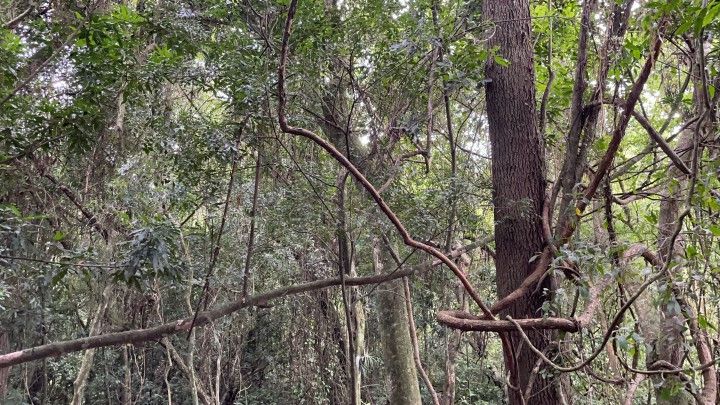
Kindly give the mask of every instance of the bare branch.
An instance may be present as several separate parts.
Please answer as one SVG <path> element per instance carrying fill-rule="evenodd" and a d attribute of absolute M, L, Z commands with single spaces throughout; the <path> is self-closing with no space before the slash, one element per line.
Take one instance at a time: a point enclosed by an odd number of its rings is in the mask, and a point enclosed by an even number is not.
<path fill-rule="evenodd" d="M 0 369 L 27 362 L 94 348 L 130 344 L 139 344 L 144 342 L 160 340 L 164 337 L 182 332 L 187 332 L 193 322 L 193 317 L 187 317 L 150 328 L 132 330 L 52 343 L 0 355 Z M 198 312 L 193 328 L 203 327 L 218 319 L 232 314 L 244 308 L 266 305 L 268 301 L 292 295 L 341 285 L 341 277 L 330 278 L 281 288 L 250 297 L 246 300 L 239 299 L 212 310 Z M 378 284 L 413 274 L 416 268 L 409 268 L 382 275 L 350 278 L 345 278 L 345 286 L 356 286 Z"/>

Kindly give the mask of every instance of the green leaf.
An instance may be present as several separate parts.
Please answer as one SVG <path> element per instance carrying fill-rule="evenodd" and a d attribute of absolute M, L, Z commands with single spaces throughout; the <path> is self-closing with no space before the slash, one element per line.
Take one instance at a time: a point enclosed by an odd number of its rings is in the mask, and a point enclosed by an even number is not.
<path fill-rule="evenodd" d="M 697 320 L 698 318 L 698 324 L 701 329 L 706 330 L 706 331 L 710 329 L 717 330 L 715 326 L 710 323 L 704 315 L 700 314 L 699 314 Z"/>
<path fill-rule="evenodd" d="M 676 30 L 675 33 L 677 35 L 681 35 L 688 31 L 693 25 L 695 20 L 687 18 Z"/>
<path fill-rule="evenodd" d="M 53 240 L 56 241 L 60 241 L 64 239 L 66 235 L 65 233 L 59 230 L 56 230 L 53 236 Z"/>
<path fill-rule="evenodd" d="M 694 31 L 696 35 L 699 34 L 703 27 L 704 27 L 703 22 L 707 14 L 707 9 L 702 9 L 697 17 L 694 22 Z"/>
<path fill-rule="evenodd" d="M 715 21 L 715 17 L 720 13 L 720 3 L 718 3 L 709 9 L 709 10 L 703 19 L 702 23 L 702 27 L 706 27 L 714 21 Z"/>
<path fill-rule="evenodd" d="M 13 204 L 8 204 L 1 207 L 4 208 L 8 210 L 16 217 L 21 218 L 22 216 L 22 214 L 20 210 Z"/>
<path fill-rule="evenodd" d="M 616 338 L 616 342 L 620 348 L 624 351 L 628 349 L 629 346 L 628 341 L 625 336 L 617 336 Z"/>
<path fill-rule="evenodd" d="M 494 57 L 494 62 L 501 66 L 506 67 L 510 65 L 510 62 L 506 59 L 499 55 L 495 54 Z"/>

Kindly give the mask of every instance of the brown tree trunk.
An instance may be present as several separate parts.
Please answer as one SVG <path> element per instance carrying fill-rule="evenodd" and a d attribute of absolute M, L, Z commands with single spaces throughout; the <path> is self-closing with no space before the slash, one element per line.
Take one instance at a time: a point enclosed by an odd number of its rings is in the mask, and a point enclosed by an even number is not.
<path fill-rule="evenodd" d="M 486 100 L 492 152 L 492 172 L 496 251 L 496 276 L 498 292 L 501 298 L 517 288 L 532 270 L 531 258 L 543 249 L 542 222 L 541 218 L 546 186 L 543 141 L 537 132 L 535 103 L 535 88 L 529 4 L 528 0 L 488 0 L 483 3 L 484 16 L 491 21 L 503 21 L 496 24 L 494 33 L 489 42 L 490 48 L 497 47 L 499 54 L 510 63 L 505 67 L 491 59 L 486 66 L 486 76 L 490 81 L 486 88 Z M 510 404 L 524 403 L 520 393 L 525 391 L 537 357 L 526 345 L 520 344 L 517 334 L 510 334 L 517 358 L 505 360 L 517 362 L 517 389 L 509 389 Z M 547 278 L 531 299 L 518 301 L 500 316 L 510 315 L 514 318 L 540 317 L 543 290 L 551 287 L 551 280 Z M 557 385 L 552 378 L 538 377 L 526 402 L 534 404 L 559 404 Z M 542 350 L 551 341 L 549 332 L 528 332 L 531 341 Z"/>

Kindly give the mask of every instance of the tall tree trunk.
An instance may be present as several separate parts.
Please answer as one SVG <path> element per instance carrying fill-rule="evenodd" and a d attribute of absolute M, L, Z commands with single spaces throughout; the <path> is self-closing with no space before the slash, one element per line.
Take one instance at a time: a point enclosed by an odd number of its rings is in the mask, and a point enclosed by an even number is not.
<path fill-rule="evenodd" d="M 196 345 L 196 332 L 193 328 L 189 333 L 188 340 L 188 344 L 186 358 L 187 373 L 186 374 L 189 381 L 190 398 L 193 405 L 199 405 L 199 391 L 201 388 L 195 374 L 195 364 L 194 357 Z M 194 281 L 194 271 L 191 253 L 183 232 L 180 232 L 180 239 L 183 255 L 187 261 L 188 266 L 187 287 L 184 294 L 184 302 L 188 316 L 192 316 L 194 312 L 192 300 L 192 292 Z"/>
<path fill-rule="evenodd" d="M 124 377 L 122 386 L 122 390 L 121 401 L 122 405 L 132 405 L 132 368 L 129 350 L 130 345 L 127 344 L 122 346 L 122 353 L 124 373 Z"/>
<path fill-rule="evenodd" d="M 398 279 L 378 286 L 378 310 L 380 330 L 386 368 L 390 383 L 390 403 L 396 405 L 413 404 L 421 404 L 418 379 L 413 356 L 412 343 L 408 327 L 408 318 L 404 298 L 404 288 L 402 280 Z M 384 246 L 380 238 L 376 238 L 373 249 L 373 265 L 376 273 L 381 274 L 386 263 L 391 263 L 388 247 Z"/>
<path fill-rule="evenodd" d="M 354 330 L 355 334 L 353 362 L 354 363 L 353 372 L 356 373 L 354 380 L 353 394 L 357 404 L 361 404 L 362 385 L 360 365 L 360 360 L 365 354 L 365 340 L 366 320 L 364 302 L 360 296 L 360 292 L 357 287 L 352 290 L 351 300 L 353 303 L 353 311 L 355 326 Z M 351 277 L 357 277 L 357 274 L 353 268 L 351 271 Z"/>
<path fill-rule="evenodd" d="M 378 295 L 378 304 L 380 319 L 379 325 L 387 374 L 390 380 L 392 404 L 420 404 L 419 383 L 413 357 L 411 337 L 408 325 L 408 315 L 404 299 L 404 287 L 401 279 L 384 284 Z M 350 129 L 345 127 L 350 121 L 347 116 L 348 107 L 344 89 L 349 86 L 339 77 L 334 77 L 326 90 L 322 105 L 323 117 L 318 123 L 335 147 L 346 155 L 351 162 L 364 174 L 376 184 L 380 184 L 384 173 L 378 172 L 388 164 L 379 159 L 371 164 L 361 158 L 362 147 L 356 135 L 350 135 Z M 377 233 L 374 248 L 373 264 L 376 272 L 381 270 L 384 265 L 393 263 L 389 248 L 383 244 L 381 235 Z M 338 224 L 339 257 L 345 264 L 341 267 L 352 268 L 349 250 L 349 240 L 343 221 Z M 354 384 L 354 399 L 359 396 L 359 380 L 360 374 L 357 365 L 358 357 L 355 357 L 351 368 L 357 378 Z M 356 310 L 356 323 L 364 322 L 364 314 Z M 363 349 L 356 342 L 353 346 L 356 355 Z M 352 303 L 352 305 L 362 305 L 362 303 Z M 341 65 L 337 64 L 337 68 L 342 69 Z M 359 339 L 356 333 L 354 338 Z"/>
<path fill-rule="evenodd" d="M 94 359 L 95 349 L 89 349 L 84 352 L 79 371 L 73 384 L 73 396 L 71 402 L 72 405 L 81 405 L 84 401 L 84 394 L 90 372 Z M 113 285 L 108 283 L 102 294 L 100 302 L 90 325 L 89 336 L 94 336 L 100 333 L 100 327 L 108 306 Z"/>
<path fill-rule="evenodd" d="M 4 399 L 8 392 L 9 391 L 8 380 L 10 373 L 11 367 L 7 367 L 5 368 L 0 368 L 0 402 Z M 0 353 L 5 353 L 9 352 L 10 347 L 8 335 L 8 332 L 4 330 L 0 330 Z"/>
<path fill-rule="evenodd" d="M 486 100 L 492 152 L 492 170 L 496 255 L 496 279 L 499 296 L 503 297 L 518 287 L 532 269 L 531 258 L 542 250 L 544 243 L 542 233 L 542 212 L 546 185 L 543 141 L 537 133 L 534 71 L 529 0 L 488 0 L 483 3 L 484 16 L 491 21 L 503 21 L 495 26 L 495 31 L 489 42 L 490 48 L 497 47 L 499 54 L 510 63 L 505 67 L 490 59 L 486 67 L 486 76 L 490 81 L 486 88 Z M 538 357 L 525 345 L 520 344 L 518 334 L 511 334 L 511 341 L 515 347 L 516 359 L 505 359 L 509 361 L 517 361 L 517 389 L 509 390 L 510 404 L 524 403 L 520 393 L 525 390 Z M 537 317 L 541 315 L 540 311 L 543 300 L 542 292 L 545 288 L 550 289 L 552 280 L 546 279 L 531 299 L 518 301 L 500 316 L 510 315 L 515 318 Z M 558 390 L 553 378 L 540 375 L 535 381 L 527 403 L 536 404 L 559 404 Z M 531 341 L 542 350 L 550 342 L 550 333 L 537 331 L 528 332 Z"/>
<path fill-rule="evenodd" d="M 653 358 L 647 361 L 651 367 L 650 360 L 664 362 L 678 368 L 682 367 L 685 358 L 684 331 L 686 323 L 696 348 L 698 357 L 701 363 L 705 363 L 712 358 L 707 335 L 699 328 L 693 311 L 686 301 L 683 291 L 674 284 L 672 271 L 663 280 L 671 293 L 669 302 L 662 304 L 663 320 L 654 347 Z M 661 196 L 658 224 L 658 251 L 660 260 L 668 261 L 681 259 L 684 244 L 681 238 L 673 239 L 680 217 L 680 209 L 683 204 L 688 183 L 675 165 L 671 165 L 668 170 L 666 188 L 660 192 Z M 691 404 L 695 401 L 691 393 L 684 389 L 686 382 L 677 376 L 668 376 L 663 380 L 654 375 L 654 382 L 658 404 Z M 687 129 L 681 134 L 676 153 L 685 164 L 690 166 L 696 141 L 694 129 Z M 700 398 L 703 403 L 710 404 L 714 402 L 717 391 L 717 379 L 715 367 L 711 365 L 703 371 L 705 387 Z M 696 103 L 702 114 L 704 101 L 701 93 L 702 83 L 696 79 L 695 88 L 695 97 Z M 695 71 L 703 72 L 696 66 Z"/>
<path fill-rule="evenodd" d="M 446 345 L 445 380 L 443 400 L 443 405 L 452 405 L 455 403 L 456 385 L 456 369 L 457 355 L 461 347 L 462 339 L 462 331 L 458 330 L 454 330 L 446 337 Z M 465 296 L 466 294 L 464 289 L 459 280 L 454 287 L 459 309 L 466 312 L 469 312 L 469 303 Z M 469 254 L 461 254 L 456 262 L 461 270 L 467 274 L 471 262 Z M 456 243 L 453 247 L 453 251 L 462 248 L 461 243 Z M 477 337 L 472 335 L 471 339 Z"/>

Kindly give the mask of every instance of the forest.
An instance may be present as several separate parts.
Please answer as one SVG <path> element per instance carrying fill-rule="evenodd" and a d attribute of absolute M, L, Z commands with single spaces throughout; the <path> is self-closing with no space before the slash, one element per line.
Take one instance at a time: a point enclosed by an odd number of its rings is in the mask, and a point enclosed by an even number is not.
<path fill-rule="evenodd" d="M 619 404 L 720 404 L 720 113 L 720 0 L 0 0 L 0 404 L 189 404 L 193 405 L 270 404 L 508 404 L 512 405 Z"/>

